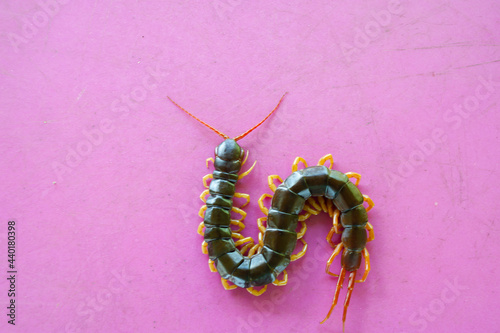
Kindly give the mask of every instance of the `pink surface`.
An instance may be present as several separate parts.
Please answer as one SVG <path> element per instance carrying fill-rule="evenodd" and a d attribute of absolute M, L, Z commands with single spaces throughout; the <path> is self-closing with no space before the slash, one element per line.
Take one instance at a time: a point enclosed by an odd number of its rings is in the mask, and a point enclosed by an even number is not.
<path fill-rule="evenodd" d="M 496 220 L 498 195 L 500 64 L 499 1 L 403 1 L 397 6 L 388 1 L 373 1 L 356 4 L 346 1 L 287 2 L 215 0 L 203 4 L 172 1 L 69 2 L 59 5 L 46 0 L 0 4 L 1 149 L 0 180 L 0 276 L 7 276 L 7 220 L 17 220 L 17 327 L 7 324 L 7 280 L 0 279 L 1 332 L 38 332 L 278 332 L 282 331 L 333 332 L 341 331 L 341 305 L 326 324 L 320 325 L 329 307 L 337 279 L 324 274 L 324 265 L 332 251 L 324 239 L 332 223 L 325 214 L 312 218 L 305 238 L 310 248 L 304 258 L 290 265 L 288 287 L 271 287 L 258 299 L 243 290 L 225 291 L 200 250 L 202 239 L 196 232 L 205 163 L 221 139 L 174 107 L 166 98 L 167 94 L 187 109 L 229 135 L 237 136 L 268 114 L 286 90 L 289 94 L 276 114 L 240 143 L 258 163 L 256 169 L 240 183 L 238 191 L 252 194 L 245 234 L 256 238 L 257 198 L 268 190 L 265 177 L 270 174 L 288 175 L 294 157 L 303 156 L 311 165 L 328 152 L 333 154 L 337 170 L 362 173 L 360 189 L 374 199 L 376 206 L 369 214 L 377 239 L 368 245 L 373 267 L 366 283 L 356 284 L 346 323 L 346 332 L 495 332 L 500 325 L 498 276 L 499 228 Z"/>

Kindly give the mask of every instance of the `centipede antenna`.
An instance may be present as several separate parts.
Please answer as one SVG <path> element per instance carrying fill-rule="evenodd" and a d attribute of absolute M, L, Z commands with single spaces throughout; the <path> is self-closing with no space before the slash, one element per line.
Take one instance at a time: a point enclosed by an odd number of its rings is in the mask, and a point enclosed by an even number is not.
<path fill-rule="evenodd" d="M 166 97 L 175 105 L 180 109 L 182 110 L 199 122 L 207 127 L 219 135 L 226 139 L 230 138 L 229 137 L 220 131 L 209 125 L 192 114 L 183 108 L 174 101 L 168 96 Z"/>
<path fill-rule="evenodd" d="M 242 134 L 234 138 L 235 141 L 237 141 L 243 138 L 258 127 L 263 123 L 277 110 L 281 103 L 283 99 L 288 92 L 285 92 L 274 109 L 261 121 L 256 125 L 248 130 Z"/>

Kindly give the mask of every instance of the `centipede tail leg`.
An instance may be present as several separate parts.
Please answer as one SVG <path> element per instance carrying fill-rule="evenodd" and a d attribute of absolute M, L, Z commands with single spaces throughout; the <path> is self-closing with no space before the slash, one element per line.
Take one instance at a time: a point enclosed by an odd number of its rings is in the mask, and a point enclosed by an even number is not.
<path fill-rule="evenodd" d="M 336 288 L 331 307 L 325 318 L 322 322 L 319 322 L 322 324 L 328 320 L 336 305 L 338 301 L 339 296 L 345 276 L 346 272 L 345 268 L 342 267 L 340 272 L 338 281 L 337 282 Z"/>
<path fill-rule="evenodd" d="M 353 289 L 355 283 L 356 271 L 352 271 L 349 276 L 348 289 L 344 304 L 343 317 L 342 319 L 343 323 L 343 333 L 345 330 L 345 324 L 347 313 L 347 311 L 352 294 Z"/>

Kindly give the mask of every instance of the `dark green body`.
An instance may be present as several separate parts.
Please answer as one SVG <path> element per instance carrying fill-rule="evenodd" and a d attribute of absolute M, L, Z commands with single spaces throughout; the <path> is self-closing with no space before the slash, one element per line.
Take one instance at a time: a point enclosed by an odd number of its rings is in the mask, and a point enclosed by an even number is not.
<path fill-rule="evenodd" d="M 231 218 L 232 199 L 241 165 L 242 150 L 234 140 L 228 138 L 216 148 L 213 179 L 209 187 L 210 195 L 207 200 L 207 209 L 204 217 L 205 231 L 204 238 L 207 244 L 210 259 L 214 260 L 216 267 L 222 278 L 226 279 L 240 287 L 262 286 L 272 282 L 288 265 L 297 241 L 296 229 L 298 221 L 298 215 L 303 209 L 306 200 L 312 196 L 322 196 L 331 200 L 341 212 L 340 220 L 344 229 L 342 236 L 344 247 L 342 258 L 342 266 L 348 271 L 358 270 L 361 262 L 361 252 L 366 244 L 366 231 L 367 215 L 363 204 L 363 196 L 354 184 L 350 182 L 346 175 L 323 166 L 315 166 L 294 172 L 277 188 L 271 202 L 264 239 L 264 246 L 260 253 L 249 258 L 243 256 L 235 246 L 231 236 L 230 222 Z"/>

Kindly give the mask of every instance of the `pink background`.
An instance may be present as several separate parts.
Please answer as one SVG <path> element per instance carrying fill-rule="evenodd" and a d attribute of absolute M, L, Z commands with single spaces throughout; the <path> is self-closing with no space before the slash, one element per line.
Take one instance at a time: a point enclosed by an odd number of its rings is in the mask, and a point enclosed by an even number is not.
<path fill-rule="evenodd" d="M 71 2 L 54 6 L 55 1 L 2 2 L 0 6 L 1 149 L 0 176 L 0 276 L 7 276 L 7 220 L 17 220 L 17 332 L 239 332 L 280 331 L 337 332 L 341 331 L 341 305 L 326 324 L 319 325 L 330 305 L 336 279 L 324 273 L 324 265 L 332 251 L 324 239 L 332 223 L 325 213 L 311 219 L 305 239 L 311 247 L 304 258 L 289 265 L 289 286 L 271 287 L 259 299 L 242 290 L 224 291 L 217 274 L 208 271 L 207 257 L 199 252 L 202 239 L 196 232 L 202 176 L 210 171 L 203 165 L 221 139 L 168 102 L 167 95 L 201 118 L 234 137 L 264 118 L 286 90 L 289 94 L 276 114 L 240 143 L 258 163 L 256 169 L 239 184 L 239 191 L 252 194 L 245 234 L 256 238 L 257 198 L 268 190 L 265 177 L 270 174 L 288 175 L 294 157 L 302 156 L 313 165 L 324 154 L 333 153 L 336 170 L 362 173 L 360 189 L 374 199 L 376 206 L 369 214 L 377 239 L 368 245 L 373 267 L 366 283 L 356 285 L 348 315 L 346 332 L 493 332 L 498 330 L 500 233 L 496 219 L 498 194 L 500 65 L 499 1 L 402 1 L 398 7 L 385 0 L 356 3 L 345 1 L 262 1 L 216 0 L 204 2 L 169 1 Z M 14 331 L 5 316 L 8 286 L 4 277 L 0 281 L 0 332 Z"/>

